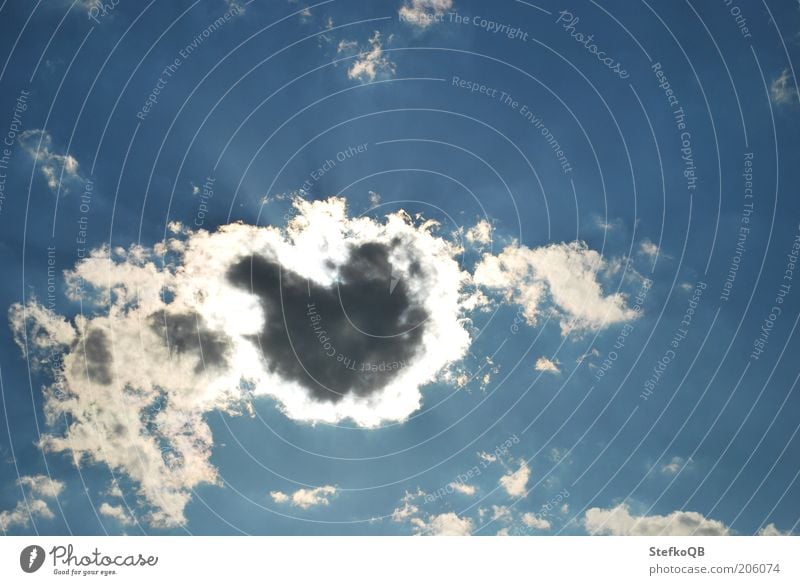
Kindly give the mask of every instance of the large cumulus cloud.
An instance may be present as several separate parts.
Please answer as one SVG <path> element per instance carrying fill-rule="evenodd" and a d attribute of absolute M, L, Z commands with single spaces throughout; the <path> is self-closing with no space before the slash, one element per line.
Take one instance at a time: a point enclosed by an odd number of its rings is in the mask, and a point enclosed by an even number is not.
<path fill-rule="evenodd" d="M 599 254 L 576 242 L 531 250 L 514 243 L 495 255 L 483 254 L 472 275 L 456 261 L 463 249 L 438 233 L 435 221 L 415 221 L 402 211 L 378 219 L 348 216 L 345 199 L 335 197 L 322 201 L 294 200 L 295 216 L 282 228 L 229 224 L 212 233 L 171 224 L 172 236 L 154 247 L 98 248 L 64 275 L 68 297 L 83 304 L 84 314 L 65 318 L 33 300 L 10 308 L 10 321 L 18 343 L 33 365 L 57 366 L 51 382 L 43 390 L 48 432 L 41 436 L 41 449 L 70 454 L 76 462 L 100 463 L 126 475 L 136 487 L 146 521 L 155 526 L 178 526 L 185 522 L 184 510 L 196 485 L 220 483 L 216 468 L 209 462 L 214 442 L 205 416 L 213 410 L 233 414 L 251 412 L 253 399 L 270 396 L 286 416 L 302 423 L 336 423 L 347 420 L 366 428 L 406 419 L 422 406 L 422 388 L 433 381 L 453 379 L 452 369 L 469 351 L 469 313 L 486 305 L 484 291 L 499 301 L 521 304 L 532 325 L 543 310 L 556 313 L 564 330 L 595 329 L 633 317 L 622 294 L 604 295 L 597 273 L 610 270 Z"/>
<path fill-rule="evenodd" d="M 421 389 L 464 355 L 470 341 L 461 304 L 464 284 L 469 278 L 454 259 L 459 249 L 433 233 L 434 223 L 416 224 L 402 212 L 380 220 L 348 217 L 343 198 L 315 202 L 295 201 L 296 215 L 285 228 L 231 224 L 212 232 L 185 232 L 152 248 L 98 249 L 65 275 L 69 296 L 93 310 L 69 320 L 32 301 L 12 307 L 9 316 L 19 344 L 33 362 L 52 363 L 52 353 L 60 353 L 58 381 L 45 388 L 45 411 L 52 431 L 41 438 L 42 448 L 105 464 L 130 476 L 150 509 L 149 523 L 160 526 L 180 525 L 194 486 L 218 482 L 216 469 L 209 463 L 213 438 L 203 415 L 213 410 L 234 413 L 246 412 L 255 396 L 271 396 L 287 416 L 298 421 L 335 423 L 347 419 L 366 428 L 404 419 L 421 406 Z"/>

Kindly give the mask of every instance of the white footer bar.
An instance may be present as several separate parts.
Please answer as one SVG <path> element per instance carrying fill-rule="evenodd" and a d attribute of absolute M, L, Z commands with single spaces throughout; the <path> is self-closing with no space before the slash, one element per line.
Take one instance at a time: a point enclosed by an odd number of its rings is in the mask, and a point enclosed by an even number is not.
<path fill-rule="evenodd" d="M 205 583 L 231 583 L 230 579 L 257 577 L 258 583 L 348 585 L 395 583 L 448 584 L 561 582 L 566 583 L 593 582 L 621 584 L 655 583 L 800 584 L 800 537 L 479 537 L 475 538 L 435 537 L 0 537 L 0 584 L 65 582 L 78 583 L 187 583 L 193 578 Z"/>

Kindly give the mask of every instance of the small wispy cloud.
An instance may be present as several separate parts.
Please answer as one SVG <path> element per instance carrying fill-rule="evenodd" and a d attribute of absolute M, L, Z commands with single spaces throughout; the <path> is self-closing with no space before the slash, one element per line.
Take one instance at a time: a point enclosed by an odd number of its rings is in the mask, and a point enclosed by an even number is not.
<path fill-rule="evenodd" d="M 523 524 L 529 528 L 540 530 L 549 530 L 551 527 L 551 523 L 547 519 L 540 517 L 535 514 L 531 512 L 527 512 L 522 515 L 521 520 Z"/>
<path fill-rule="evenodd" d="M 658 246 L 648 238 L 644 238 L 640 243 L 639 248 L 639 253 L 651 259 L 652 259 L 659 255 L 660 250 Z"/>
<path fill-rule="evenodd" d="M 783 70 L 781 74 L 773 81 L 770 87 L 770 95 L 773 103 L 784 105 L 800 102 L 795 85 L 795 81 L 789 69 L 788 68 Z"/>
<path fill-rule="evenodd" d="M 497 456 L 493 454 L 486 452 L 479 452 L 478 457 L 483 461 L 488 463 L 492 463 L 497 461 Z"/>
<path fill-rule="evenodd" d="M 473 520 L 468 517 L 462 517 L 452 512 L 438 514 L 427 514 L 421 511 L 416 502 L 419 498 L 424 498 L 427 494 L 418 488 L 416 492 L 406 492 L 399 505 L 392 513 L 391 518 L 393 522 L 409 525 L 414 533 L 420 535 L 445 536 L 466 536 L 471 534 L 475 528 Z"/>
<path fill-rule="evenodd" d="M 458 516 L 454 511 L 440 514 L 428 516 L 426 519 L 420 518 L 412 518 L 411 523 L 414 529 L 415 533 L 422 535 L 439 536 L 468 536 L 474 531 L 474 524 L 471 518 Z"/>
<path fill-rule="evenodd" d="M 52 137 L 47 131 L 39 129 L 33 129 L 21 133 L 18 139 L 23 149 L 35 162 L 46 181 L 49 188 L 55 193 L 67 193 L 75 182 L 82 182 L 83 179 L 79 173 L 79 164 L 75 157 L 69 154 L 63 154 L 54 150 Z"/>
<path fill-rule="evenodd" d="M 594 225 L 599 229 L 606 232 L 616 230 L 622 227 L 624 225 L 620 219 L 614 219 L 604 218 L 599 216 L 594 216 Z"/>
<path fill-rule="evenodd" d="M 542 356 L 538 358 L 535 364 L 535 370 L 537 371 L 550 373 L 557 374 L 561 372 L 558 362 Z"/>
<path fill-rule="evenodd" d="M 115 520 L 123 525 L 131 525 L 136 523 L 136 521 L 123 505 L 113 505 L 106 502 L 102 502 L 98 509 L 99 513 L 104 516 Z"/>
<path fill-rule="evenodd" d="M 522 497 L 526 495 L 527 491 L 527 484 L 530 477 L 530 469 L 525 460 L 520 460 L 519 467 L 516 471 L 510 471 L 499 479 L 499 484 L 506 492 L 511 497 Z"/>
<path fill-rule="evenodd" d="M 324 506 L 330 503 L 329 497 L 335 495 L 337 491 L 335 487 L 330 485 L 326 485 L 315 488 L 301 488 L 291 494 L 287 494 L 279 491 L 273 491 L 269 494 L 275 502 L 279 504 L 288 504 L 303 509 L 307 509 L 316 506 Z"/>
<path fill-rule="evenodd" d="M 413 26 L 424 29 L 440 20 L 444 13 L 451 9 L 453 5 L 453 0 L 410 0 L 403 4 L 397 13 L 400 21 Z"/>
<path fill-rule="evenodd" d="M 346 73 L 349 79 L 363 81 L 373 81 L 378 77 L 392 77 L 396 71 L 395 64 L 387 58 L 384 54 L 380 33 L 376 30 L 368 40 L 368 48 L 362 49 Z M 337 52 L 345 53 L 354 51 L 359 45 L 354 41 L 341 40 L 337 48 Z"/>
<path fill-rule="evenodd" d="M 454 490 L 454 491 L 463 495 L 472 496 L 476 493 L 476 487 L 472 485 L 458 482 L 451 482 L 449 485 L 450 488 Z"/>
<path fill-rule="evenodd" d="M 688 462 L 683 458 L 679 456 L 674 456 L 667 462 L 662 465 L 661 470 L 663 474 L 670 475 L 674 475 L 680 471 L 682 467 L 691 463 L 691 458 Z"/>
<path fill-rule="evenodd" d="M 423 497 L 427 494 L 418 488 L 416 492 L 406 492 L 400 503 L 402 504 L 393 511 L 391 517 L 394 522 L 402 523 L 408 521 L 419 513 L 419 507 L 414 503 L 417 498 Z"/>

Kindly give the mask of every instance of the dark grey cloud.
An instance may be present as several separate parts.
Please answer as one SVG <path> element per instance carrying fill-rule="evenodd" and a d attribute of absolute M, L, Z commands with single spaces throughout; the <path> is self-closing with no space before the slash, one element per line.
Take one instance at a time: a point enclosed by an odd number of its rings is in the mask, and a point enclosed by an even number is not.
<path fill-rule="evenodd" d="M 365 396 L 380 390 L 404 368 L 409 366 L 419 348 L 428 315 L 424 308 L 411 299 L 405 279 L 394 279 L 389 258 L 390 246 L 378 243 L 365 243 L 352 248 L 346 263 L 335 268 L 337 273 L 336 284 L 331 287 L 323 287 L 263 256 L 254 256 L 241 260 L 229 270 L 228 277 L 234 285 L 257 294 L 265 314 L 265 326 L 257 339 L 268 368 L 285 378 L 301 383 L 317 400 L 338 401 L 347 393 Z M 410 271 L 411 277 L 420 272 L 418 267 Z"/>
<path fill-rule="evenodd" d="M 150 326 L 156 333 L 164 338 L 164 342 L 171 355 L 186 355 L 194 357 L 198 360 L 194 370 L 199 373 L 206 368 L 226 366 L 227 362 L 226 356 L 229 346 L 229 340 L 222 334 L 210 330 L 206 327 L 203 319 L 197 313 L 169 313 L 165 311 L 160 311 L 150 316 Z"/>
<path fill-rule="evenodd" d="M 100 384 L 107 385 L 111 384 L 112 380 L 110 369 L 112 358 L 108 336 L 104 330 L 95 328 L 90 330 L 83 343 L 83 349 L 85 353 L 85 357 L 86 371 L 89 378 L 93 381 Z"/>

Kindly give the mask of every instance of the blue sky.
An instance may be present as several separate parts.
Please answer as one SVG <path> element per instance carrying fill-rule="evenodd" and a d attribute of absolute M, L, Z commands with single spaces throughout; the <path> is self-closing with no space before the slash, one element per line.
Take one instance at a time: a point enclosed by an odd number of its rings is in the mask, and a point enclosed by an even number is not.
<path fill-rule="evenodd" d="M 0 249 L 4 264 L 0 366 L 0 525 L 7 534 L 796 534 L 800 515 L 797 350 L 800 203 L 796 200 L 799 104 L 795 79 L 800 11 L 795 3 L 513 2 L 484 3 L 470 0 L 184 2 L 7 1 L 0 4 L 0 132 L 6 141 L 0 164 Z M 426 315 L 417 338 L 412 327 L 388 341 L 347 341 L 366 355 L 412 356 L 394 372 L 352 382 L 378 385 L 316 400 L 290 358 L 272 309 L 292 288 L 255 284 L 254 257 L 318 287 L 320 303 L 336 288 L 349 326 L 385 331 L 408 325 L 411 313 L 392 314 L 404 302 Z M 173 323 L 192 315 L 185 345 L 160 344 L 154 319 L 167 315 L 167 337 L 187 334 Z M 308 363 L 339 378 L 310 336 Z M 248 279 L 235 281 L 234 268 L 244 261 Z"/>

